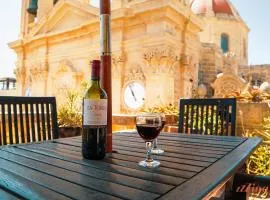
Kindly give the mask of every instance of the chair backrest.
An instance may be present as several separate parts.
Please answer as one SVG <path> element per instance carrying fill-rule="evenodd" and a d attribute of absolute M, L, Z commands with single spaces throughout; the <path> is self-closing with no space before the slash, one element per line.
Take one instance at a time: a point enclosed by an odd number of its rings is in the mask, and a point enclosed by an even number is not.
<path fill-rule="evenodd" d="M 56 101 L 55 97 L 6 97 L 0 96 L 0 115 L 1 113 L 0 122 L 0 145 L 24 143 L 41 141 L 54 139 L 59 138 L 57 119 L 57 114 Z"/>
<path fill-rule="evenodd" d="M 235 136 L 236 112 L 236 99 L 232 98 L 225 98 L 223 99 L 180 99 L 179 126 L 179 130 L 178 128 L 179 133 L 201 134 L 206 135 L 228 135 Z"/>

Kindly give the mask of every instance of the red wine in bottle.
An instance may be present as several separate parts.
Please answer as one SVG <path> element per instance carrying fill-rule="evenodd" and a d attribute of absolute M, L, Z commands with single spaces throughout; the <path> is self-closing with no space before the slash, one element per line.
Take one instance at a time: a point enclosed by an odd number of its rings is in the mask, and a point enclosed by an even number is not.
<path fill-rule="evenodd" d="M 101 88 L 100 83 L 100 60 L 93 60 L 91 64 L 92 64 L 91 71 L 91 86 L 87 91 L 83 99 L 83 122 L 82 145 L 82 154 L 84 158 L 89 159 L 99 160 L 104 158 L 106 153 L 106 144 L 107 122 L 107 95 L 105 91 Z"/>

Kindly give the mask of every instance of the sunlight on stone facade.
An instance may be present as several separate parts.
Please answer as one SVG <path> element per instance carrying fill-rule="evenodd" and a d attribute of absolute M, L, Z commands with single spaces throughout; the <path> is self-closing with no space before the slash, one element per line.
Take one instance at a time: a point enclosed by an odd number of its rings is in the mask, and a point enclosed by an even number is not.
<path fill-rule="evenodd" d="M 182 97 L 192 97 L 192 90 L 203 84 L 207 89 L 207 96 L 220 96 L 228 90 L 241 90 L 244 82 L 250 80 L 253 74 L 253 70 L 258 71 L 259 67 L 248 67 L 248 37 L 249 29 L 234 6 L 229 1 L 211 0 L 112 0 L 112 59 L 113 113 L 130 112 L 142 105 L 149 105 L 175 103 Z M 20 38 L 8 45 L 17 53 L 17 59 L 15 72 L 17 80 L 17 95 L 23 95 L 30 90 L 32 96 L 56 96 L 59 104 L 63 99 L 66 89 L 80 87 L 82 81 L 89 79 L 90 73 L 89 60 L 99 59 L 99 9 L 93 6 L 89 0 L 39 0 L 37 14 L 33 15 L 28 12 L 29 0 L 22 1 Z M 267 73 L 258 77 L 262 82 L 269 81 L 270 71 L 266 69 Z M 131 98 L 128 92 L 132 92 L 133 100 L 139 101 L 130 106 L 127 102 Z M 216 75 L 223 73 L 222 82 Z M 223 54 L 233 52 L 233 57 Z M 223 87 L 225 83 L 229 83 L 227 87 Z M 145 95 L 141 95 L 140 91 L 144 91 Z M 132 89 L 136 84 L 139 88 Z M 222 39 L 225 33 L 226 39 Z"/>

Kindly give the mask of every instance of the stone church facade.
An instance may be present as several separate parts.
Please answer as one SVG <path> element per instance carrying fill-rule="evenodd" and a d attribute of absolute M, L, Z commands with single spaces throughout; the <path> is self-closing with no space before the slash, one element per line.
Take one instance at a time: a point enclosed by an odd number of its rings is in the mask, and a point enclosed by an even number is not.
<path fill-rule="evenodd" d="M 165 104 L 178 102 L 180 97 L 192 97 L 192 91 L 200 84 L 206 85 L 209 96 L 214 95 L 212 86 L 218 74 L 231 68 L 232 73 L 243 77 L 251 71 L 247 71 L 248 55 L 247 51 L 248 45 L 248 35 L 249 29 L 231 3 L 223 0 L 112 0 L 112 56 L 113 113 L 117 113 L 133 111 L 143 105 L 147 106 L 161 103 Z M 82 81 L 90 79 L 90 61 L 99 58 L 99 9 L 93 6 L 89 0 L 37 0 L 37 12 L 34 14 L 27 11 L 32 0 L 23 0 L 22 4 L 20 38 L 8 45 L 17 53 L 16 72 L 18 95 L 25 95 L 26 91 L 31 91 L 31 96 L 56 96 L 59 103 L 64 99 L 64 91 L 69 88 L 79 88 Z M 224 56 L 229 52 L 234 52 L 234 56 Z"/>

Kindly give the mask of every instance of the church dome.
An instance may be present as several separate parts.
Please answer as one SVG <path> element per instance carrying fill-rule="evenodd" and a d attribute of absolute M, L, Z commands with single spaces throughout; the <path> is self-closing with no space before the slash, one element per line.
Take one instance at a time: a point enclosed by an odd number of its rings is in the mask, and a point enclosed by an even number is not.
<path fill-rule="evenodd" d="M 208 13 L 221 14 L 234 15 L 233 13 L 233 9 L 228 0 L 190 0 L 190 2 L 191 10 L 196 14 L 204 14 Z"/>

